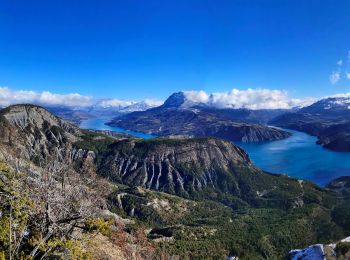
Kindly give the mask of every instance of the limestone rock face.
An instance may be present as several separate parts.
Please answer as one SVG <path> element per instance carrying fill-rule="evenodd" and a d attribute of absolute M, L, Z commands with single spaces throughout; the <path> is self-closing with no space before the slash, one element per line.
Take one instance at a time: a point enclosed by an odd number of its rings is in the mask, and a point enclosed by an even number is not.
<path fill-rule="evenodd" d="M 7 108 L 1 111 L 1 113 L 8 121 L 12 126 L 17 127 L 23 130 L 27 128 L 31 128 L 35 127 L 39 130 L 45 131 L 49 127 L 59 127 L 63 130 L 69 133 L 74 140 L 74 136 L 78 136 L 82 134 L 79 128 L 55 116 L 42 107 L 31 105 L 15 105 Z"/>
<path fill-rule="evenodd" d="M 109 151 L 102 156 L 102 161 L 99 167 L 99 172 L 110 179 L 133 186 L 139 186 L 150 189 L 188 196 L 198 195 L 204 193 L 208 190 L 221 193 L 229 192 L 231 194 L 240 195 L 248 181 L 259 183 L 258 179 L 268 175 L 255 168 L 252 164 L 247 154 L 240 148 L 230 142 L 213 138 L 183 138 L 179 139 L 160 139 L 144 141 L 136 140 L 127 140 L 116 142 L 109 147 Z"/>
<path fill-rule="evenodd" d="M 70 164 L 75 159 L 80 156 L 88 157 L 93 155 L 88 155 L 86 151 L 78 151 L 74 150 L 73 144 L 80 139 L 83 134 L 79 128 L 65 121 L 60 119 L 41 107 L 32 105 L 15 105 L 6 108 L 0 111 L 0 126 L 1 130 L 0 137 L 0 158 L 7 161 L 12 165 L 16 160 L 18 164 L 27 165 L 31 162 L 34 165 L 42 167 L 48 163 L 54 165 L 58 163 Z"/>

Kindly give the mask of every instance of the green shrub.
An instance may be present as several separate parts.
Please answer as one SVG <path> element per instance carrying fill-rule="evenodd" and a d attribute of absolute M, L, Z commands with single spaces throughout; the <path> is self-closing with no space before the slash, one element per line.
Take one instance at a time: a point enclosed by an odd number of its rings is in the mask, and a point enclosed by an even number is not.
<path fill-rule="evenodd" d="M 338 257 L 341 256 L 343 256 L 349 252 L 350 252 L 350 242 L 342 242 L 338 243 L 335 249 L 335 251 Z"/>

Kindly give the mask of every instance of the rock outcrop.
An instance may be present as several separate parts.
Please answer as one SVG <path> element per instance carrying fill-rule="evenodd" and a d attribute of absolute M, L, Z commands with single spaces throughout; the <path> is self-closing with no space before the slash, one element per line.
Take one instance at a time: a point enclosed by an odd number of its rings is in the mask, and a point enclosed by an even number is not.
<path fill-rule="evenodd" d="M 346 238 L 341 240 L 335 243 L 327 244 L 318 244 L 309 246 L 303 249 L 290 250 L 289 254 L 290 260 L 336 260 L 349 259 L 350 255 L 350 237 Z"/>
<path fill-rule="evenodd" d="M 123 182 L 129 185 L 139 186 L 156 190 L 185 193 L 198 190 L 202 190 L 206 187 L 212 187 L 216 188 L 220 186 L 224 189 L 220 182 L 227 178 L 231 177 L 241 168 L 248 169 L 254 172 L 257 171 L 251 164 L 247 154 L 240 148 L 231 143 L 216 139 L 163 139 L 152 141 L 121 141 L 110 146 L 110 152 L 103 160 L 103 170 L 109 177 Z M 238 183 L 236 188 L 232 187 L 230 188 L 239 190 Z"/>
<path fill-rule="evenodd" d="M 22 169 L 32 169 L 37 172 L 41 168 L 51 165 L 50 167 L 59 168 L 61 164 L 70 165 L 80 157 L 80 160 L 88 158 L 93 158 L 94 154 L 90 152 L 77 149 L 73 144 L 82 139 L 84 133 L 77 127 L 55 116 L 42 107 L 31 105 L 15 105 L 6 108 L 0 111 L 0 159 L 4 160 L 14 167 Z"/>

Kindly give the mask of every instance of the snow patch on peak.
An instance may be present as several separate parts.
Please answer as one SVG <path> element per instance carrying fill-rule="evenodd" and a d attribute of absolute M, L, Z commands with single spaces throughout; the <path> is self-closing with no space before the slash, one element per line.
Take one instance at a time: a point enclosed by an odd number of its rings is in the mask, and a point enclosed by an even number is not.
<path fill-rule="evenodd" d="M 118 99 L 107 99 L 99 101 L 96 105 L 103 108 L 120 108 L 124 107 L 129 106 L 135 103 L 134 101 L 129 101 Z"/>
<path fill-rule="evenodd" d="M 127 113 L 139 111 L 144 111 L 151 108 L 158 106 L 162 103 L 161 101 L 151 100 L 144 100 L 146 101 L 142 101 L 134 103 L 121 109 L 120 112 Z"/>
<path fill-rule="evenodd" d="M 164 102 L 163 101 L 155 99 L 146 99 L 142 101 L 137 102 L 135 101 L 130 101 L 118 99 L 106 99 L 104 100 L 100 100 L 96 105 L 96 107 L 99 107 L 105 109 L 110 109 L 112 108 L 118 111 L 122 112 L 126 112 L 143 111 L 160 105 Z"/>

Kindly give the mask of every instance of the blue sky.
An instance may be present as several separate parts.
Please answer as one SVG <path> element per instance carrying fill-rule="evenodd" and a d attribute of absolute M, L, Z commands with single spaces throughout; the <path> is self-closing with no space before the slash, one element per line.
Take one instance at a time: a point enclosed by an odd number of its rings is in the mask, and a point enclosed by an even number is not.
<path fill-rule="evenodd" d="M 227 91 L 233 89 L 262 88 L 286 90 L 294 98 L 317 97 L 339 93 L 350 92 L 350 83 L 345 74 L 350 67 L 348 52 L 350 48 L 350 1 L 277 0 L 273 1 L 221 0 L 134 1 L 100 0 L 71 1 L 0 0 L 0 86 L 6 86 L 14 90 L 49 91 L 55 93 L 76 93 L 97 97 L 112 97 L 136 100 L 153 97 L 163 99 L 173 92 L 181 90 L 203 90 L 209 93 Z M 330 75 L 339 72 L 340 79 L 332 84 L 329 79 Z M 336 64 L 339 60 L 343 61 L 342 66 Z"/>

